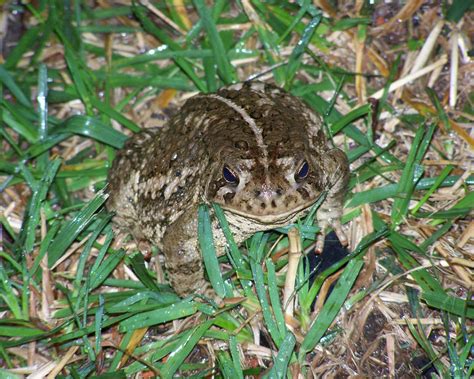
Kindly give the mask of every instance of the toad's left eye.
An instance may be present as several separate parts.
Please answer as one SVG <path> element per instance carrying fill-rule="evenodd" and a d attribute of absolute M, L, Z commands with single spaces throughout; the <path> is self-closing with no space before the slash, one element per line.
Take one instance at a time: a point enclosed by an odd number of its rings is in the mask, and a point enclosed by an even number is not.
<path fill-rule="evenodd" d="M 296 181 L 297 180 L 301 180 L 304 179 L 308 176 L 309 172 L 309 165 L 305 160 L 295 176 Z"/>
<path fill-rule="evenodd" d="M 226 181 L 231 184 L 236 185 L 239 183 L 239 179 L 229 167 L 225 166 L 223 168 L 223 176 Z"/>

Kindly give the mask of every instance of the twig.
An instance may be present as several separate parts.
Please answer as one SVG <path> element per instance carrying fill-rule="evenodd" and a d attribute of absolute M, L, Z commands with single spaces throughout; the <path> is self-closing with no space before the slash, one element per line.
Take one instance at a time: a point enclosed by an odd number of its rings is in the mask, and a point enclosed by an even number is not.
<path fill-rule="evenodd" d="M 295 283 L 298 265 L 300 259 L 302 255 L 302 251 L 301 240 L 299 232 L 297 228 L 291 228 L 288 233 L 289 243 L 288 264 L 288 268 L 285 282 L 283 298 L 283 302 L 285 310 L 285 315 L 293 317 L 295 304 L 296 299 L 290 299 L 294 291 L 295 287 Z"/>
<path fill-rule="evenodd" d="M 438 67 L 442 66 L 447 63 L 447 56 L 443 55 L 441 58 L 432 64 L 427 66 L 420 70 L 414 73 L 400 79 L 392 83 L 389 88 L 388 92 L 392 92 L 399 88 L 420 77 L 425 75 L 430 72 L 434 70 Z M 385 89 L 381 89 L 369 97 L 377 99 L 381 99 Z"/>

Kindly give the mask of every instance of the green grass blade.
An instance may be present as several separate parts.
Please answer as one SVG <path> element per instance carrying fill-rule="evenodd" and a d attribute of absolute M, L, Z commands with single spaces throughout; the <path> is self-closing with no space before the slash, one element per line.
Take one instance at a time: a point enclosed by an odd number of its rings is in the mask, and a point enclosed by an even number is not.
<path fill-rule="evenodd" d="M 54 132 L 65 133 L 69 133 L 81 135 L 92 138 L 98 141 L 117 148 L 122 148 L 127 138 L 125 135 L 114 129 L 110 125 L 105 124 L 96 117 L 82 116 L 72 116 L 59 128 L 54 130 Z"/>
<path fill-rule="evenodd" d="M 73 296 L 75 296 L 82 291 L 83 287 L 83 279 L 87 261 L 92 248 L 93 248 L 94 244 L 99 236 L 103 231 L 107 224 L 109 223 L 112 216 L 110 215 L 105 217 L 95 226 L 94 230 L 90 236 L 81 253 L 78 262 L 76 272 L 76 276 L 73 283 Z"/>
<path fill-rule="evenodd" d="M 252 259 L 250 259 L 250 262 L 255 283 L 255 286 L 259 301 L 260 301 L 262 312 L 265 323 L 271 336 L 277 347 L 281 345 L 283 338 L 280 333 L 274 318 L 272 310 L 268 302 L 267 297 L 267 292 L 265 288 L 263 271 L 261 265 L 257 263 Z"/>
<path fill-rule="evenodd" d="M 163 307 L 146 312 L 142 312 L 132 316 L 120 323 L 120 330 L 124 332 L 132 330 L 151 326 L 182 318 L 194 314 L 198 309 L 197 304 L 189 300 L 184 300 L 174 303 L 167 307 Z"/>
<path fill-rule="evenodd" d="M 280 301 L 279 292 L 277 284 L 277 279 L 276 275 L 275 266 L 272 261 L 269 257 L 265 262 L 267 268 L 268 280 L 268 288 L 271 305 L 275 318 L 278 329 L 281 336 L 285 335 L 287 331 L 282 306 Z"/>
<path fill-rule="evenodd" d="M 37 100 L 38 104 L 39 124 L 39 139 L 43 140 L 47 138 L 48 132 L 48 105 L 46 100 L 47 98 L 48 87 L 47 86 L 47 71 L 46 67 L 43 63 L 39 68 L 38 81 L 38 89 Z"/>
<path fill-rule="evenodd" d="M 432 347 L 431 344 L 423 333 L 420 325 L 419 332 L 410 321 L 407 324 L 410 331 L 414 338 L 427 354 L 431 361 L 442 378 L 446 378 L 450 377 L 448 371 L 444 365 L 440 362 L 438 356 Z"/>
<path fill-rule="evenodd" d="M 330 129 L 333 136 L 339 132 L 354 121 L 369 114 L 371 106 L 367 104 L 358 107 L 354 109 L 336 121 L 332 124 Z"/>
<path fill-rule="evenodd" d="M 332 292 L 304 339 L 300 348 L 299 359 L 303 363 L 306 353 L 314 349 L 326 332 L 341 308 L 359 273 L 364 263 L 362 257 L 362 255 L 350 260 Z"/>
<path fill-rule="evenodd" d="M 244 379 L 244 376 L 242 370 L 242 364 L 241 364 L 238 350 L 237 345 L 237 341 L 235 336 L 231 335 L 229 339 L 229 348 L 231 355 L 234 368 L 236 375 L 235 374 L 235 379 Z"/>
<path fill-rule="evenodd" d="M 26 120 L 19 119 L 14 115 L 9 110 L 5 109 L 1 113 L 1 118 L 10 128 L 21 136 L 25 138 L 28 142 L 33 143 L 37 141 L 38 137 L 38 132 L 31 123 Z"/>
<path fill-rule="evenodd" d="M 409 203 L 416 185 L 422 174 L 422 166 L 420 166 L 421 161 L 428 147 L 435 129 L 435 125 L 433 124 L 425 131 L 424 127 L 419 128 L 412 143 L 411 147 L 397 190 L 397 196 L 394 201 L 391 215 L 393 228 L 399 225 L 407 215 Z"/>
<path fill-rule="evenodd" d="M 236 73 L 228 58 L 226 50 L 218 32 L 216 26 L 206 5 L 203 0 L 193 0 L 197 10 L 201 17 L 203 25 L 207 32 L 210 46 L 213 53 L 214 60 L 221 78 L 225 84 L 230 84 L 236 81 Z"/>
<path fill-rule="evenodd" d="M 18 296 L 15 292 L 13 288 L 12 282 L 1 261 L 0 262 L 0 296 L 3 300 L 10 311 L 16 319 L 21 319 L 26 318 L 22 312 L 22 308 L 20 304 L 20 300 Z"/>
<path fill-rule="evenodd" d="M 308 46 L 315 31 L 317 27 L 320 23 L 322 18 L 322 12 L 315 17 L 311 20 L 305 28 L 303 34 L 298 42 L 295 46 L 290 56 L 286 69 L 285 90 L 291 88 L 292 83 L 297 72 L 301 64 L 301 61 L 305 50 Z"/>
<path fill-rule="evenodd" d="M 27 29 L 8 56 L 5 61 L 4 69 L 11 70 L 15 68 L 22 57 L 37 41 L 40 35 L 44 29 L 44 23 L 39 25 L 33 26 Z"/>
<path fill-rule="evenodd" d="M 167 36 L 165 32 L 156 26 L 147 16 L 147 10 L 142 6 L 140 6 L 134 3 L 133 8 L 134 13 L 142 24 L 143 28 L 168 46 L 173 50 L 183 50 L 174 40 Z M 174 60 L 181 69 L 192 81 L 199 91 L 206 92 L 206 88 L 204 83 L 196 74 L 192 66 L 189 62 L 184 59 L 180 57 L 175 57 Z"/>
<path fill-rule="evenodd" d="M 77 237 L 82 230 L 93 220 L 95 214 L 103 205 L 108 197 L 102 192 L 100 192 L 89 202 L 69 221 L 65 223 L 65 224 L 51 244 L 48 253 L 48 267 L 52 267 Z"/>
<path fill-rule="evenodd" d="M 200 205 L 198 213 L 198 231 L 199 243 L 202 254 L 205 267 L 212 285 L 218 296 L 223 297 L 228 296 L 232 296 L 232 290 L 225 285 L 220 269 L 214 245 L 211 221 L 208 208 L 204 205 Z"/>
<path fill-rule="evenodd" d="M 420 266 L 420 264 L 409 254 L 408 250 L 405 246 L 408 241 L 403 237 L 393 232 L 389 236 L 393 248 L 396 253 L 398 258 L 405 268 L 405 269 L 410 270 Z M 412 272 L 411 274 L 415 279 L 418 285 L 422 287 L 423 291 L 433 291 L 439 293 L 445 293 L 439 281 L 430 273 L 425 269 L 420 269 Z M 418 248 L 415 246 L 410 249 L 416 252 Z"/>
<path fill-rule="evenodd" d="M 389 184 L 389 185 L 377 188 L 354 194 L 351 201 L 349 202 L 348 207 L 355 207 L 363 204 L 376 202 L 390 197 L 395 197 L 398 191 L 399 184 Z M 424 178 L 419 181 L 416 185 L 415 190 L 422 190 L 430 188 L 435 182 L 437 178 Z M 459 176 L 448 176 L 440 185 L 439 187 L 449 187 L 453 185 L 459 178 Z M 465 183 L 468 185 L 474 184 L 474 176 L 471 176 L 466 179 Z"/>
<path fill-rule="evenodd" d="M 472 11 L 474 6 L 473 5 L 472 1 L 458 0 L 453 0 L 453 1 L 446 11 L 446 19 L 455 23 L 456 23 L 462 18 L 464 14 L 470 10 Z"/>
<path fill-rule="evenodd" d="M 304 0 L 302 5 L 300 1 L 300 5 L 301 7 L 298 12 L 293 18 L 293 19 L 290 24 L 287 28 L 280 36 L 277 42 L 278 45 L 282 43 L 295 28 L 300 22 L 303 17 L 306 13 L 311 5 L 311 0 Z"/>
<path fill-rule="evenodd" d="M 191 334 L 182 339 L 177 349 L 172 352 L 160 371 L 163 378 L 172 378 L 175 373 L 179 368 L 182 363 L 212 324 L 212 320 L 203 323 L 195 328 L 194 329 Z"/>
<path fill-rule="evenodd" d="M 276 358 L 274 360 L 274 364 L 267 377 L 273 379 L 282 379 L 286 378 L 287 374 L 288 367 L 291 356 L 295 348 L 296 340 L 294 336 L 291 332 L 287 332 L 280 347 L 279 351 Z"/>
<path fill-rule="evenodd" d="M 95 313 L 95 355 L 99 354 L 102 349 L 101 347 L 102 345 L 102 336 L 101 332 L 103 327 L 104 311 L 104 297 L 101 293 L 99 296 L 99 306 Z"/>
<path fill-rule="evenodd" d="M 133 271 L 137 276 L 141 283 L 151 290 L 159 292 L 159 289 L 155 280 L 151 275 L 146 267 L 144 258 L 143 254 L 139 253 L 135 253 L 127 258 L 128 263 Z"/>
<path fill-rule="evenodd" d="M 92 99 L 92 104 L 98 111 L 106 115 L 115 120 L 121 124 L 125 127 L 133 132 L 138 132 L 142 129 L 132 121 L 108 105 L 96 99 Z"/>
<path fill-rule="evenodd" d="M 48 193 L 50 187 L 57 174 L 59 168 L 62 163 L 60 159 L 56 159 L 49 162 L 46 168 L 43 176 L 40 182 L 36 184 L 32 189 L 32 195 L 30 199 L 27 212 L 28 216 L 19 237 L 24 243 L 25 252 L 31 252 L 33 248 L 36 237 L 36 233 L 35 232 L 40 220 L 40 211 Z"/>
<path fill-rule="evenodd" d="M 472 319 L 474 318 L 474 305 L 471 301 L 459 298 L 437 291 L 423 290 L 421 297 L 426 301 L 428 305 L 434 308 L 446 311 L 455 315 L 462 317 L 466 317 Z"/>
<path fill-rule="evenodd" d="M 202 49 L 190 49 L 177 51 L 169 48 L 164 48 L 159 50 L 151 51 L 131 57 L 124 58 L 115 60 L 112 65 L 112 69 L 117 69 L 148 63 L 159 60 L 173 59 L 178 58 L 201 59 L 212 58 L 213 54 L 211 50 L 206 48 Z"/>
<path fill-rule="evenodd" d="M 415 206 L 411 211 L 411 214 L 415 214 L 426 202 L 433 193 L 438 189 L 449 174 L 453 169 L 455 167 L 451 165 L 447 165 L 449 166 L 444 167 L 441 172 L 437 178 L 435 178 L 435 181 L 431 187 L 426 192 L 422 198 Z"/>
<path fill-rule="evenodd" d="M 4 65 L 0 65 L 0 82 L 4 84 L 8 88 L 12 94 L 18 101 L 22 105 L 29 108 L 33 107 L 30 101 L 25 95 L 15 81 L 11 74 L 5 69 Z"/>
<path fill-rule="evenodd" d="M 100 286 L 122 260 L 126 253 L 123 249 L 119 251 L 108 255 L 104 261 L 101 261 L 99 266 L 95 267 L 91 270 L 90 275 L 91 280 L 90 283 L 90 291 Z M 102 249 L 103 253 L 105 253 L 107 245 L 104 245 L 105 248 Z"/>
<path fill-rule="evenodd" d="M 236 378 L 238 374 L 237 373 L 234 366 L 231 358 L 228 352 L 226 351 L 219 351 L 217 354 L 217 358 L 219 366 L 224 378 L 230 378 L 228 379 L 235 378 Z"/>
<path fill-rule="evenodd" d="M 92 115 L 92 99 L 94 95 L 94 89 L 92 88 L 90 83 L 94 82 L 90 73 L 88 69 L 84 66 L 82 61 L 74 50 L 66 44 L 65 47 L 65 58 L 77 92 L 85 106 L 87 115 Z"/>

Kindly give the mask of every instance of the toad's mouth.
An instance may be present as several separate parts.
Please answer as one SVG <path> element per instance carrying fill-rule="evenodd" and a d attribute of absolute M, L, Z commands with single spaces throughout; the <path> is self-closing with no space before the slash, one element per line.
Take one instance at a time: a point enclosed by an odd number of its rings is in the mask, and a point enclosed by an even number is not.
<path fill-rule="evenodd" d="M 261 212 L 250 211 L 246 211 L 239 208 L 234 207 L 224 204 L 219 204 L 224 210 L 255 221 L 264 224 L 284 224 L 291 220 L 297 215 L 304 211 L 309 211 L 309 208 L 316 203 L 319 199 L 312 199 L 312 200 L 298 205 L 283 211 L 276 210 L 273 212 L 269 211 L 268 209 Z"/>

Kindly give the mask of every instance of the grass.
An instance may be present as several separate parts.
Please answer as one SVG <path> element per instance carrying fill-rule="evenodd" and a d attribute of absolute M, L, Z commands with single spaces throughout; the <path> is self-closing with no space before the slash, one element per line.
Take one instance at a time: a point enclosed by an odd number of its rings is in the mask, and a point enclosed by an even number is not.
<path fill-rule="evenodd" d="M 0 212 L 0 347 L 1 377 L 17 378 L 33 372 L 40 376 L 107 378 L 160 376 L 304 378 L 340 375 L 471 378 L 474 369 L 473 344 L 473 176 L 468 162 L 472 159 L 472 88 L 468 84 L 467 51 L 457 47 L 472 26 L 472 10 L 462 1 L 447 2 L 443 9 L 411 2 L 401 8 L 380 3 L 356 10 L 350 1 L 335 9 L 325 3 L 323 12 L 310 1 L 225 1 L 181 0 L 120 2 L 94 7 L 79 1 L 42 0 L 19 5 L 5 3 L 3 13 L 13 18 L 23 13 L 23 20 L 3 19 L 12 29 L 25 25 L 18 38 L 8 34 L 5 44 L 11 47 L 0 66 Z M 323 271 L 312 282 L 308 267 L 289 257 L 298 244 L 307 252 L 319 230 L 312 215 L 294 225 L 268 233 L 257 233 L 243 246 L 236 246 L 220 207 L 204 205 L 199 209 L 199 237 L 209 281 L 223 301 L 194 297 L 180 299 L 164 281 L 157 250 L 145 255 L 132 242 L 113 233 L 110 214 L 104 210 L 107 169 L 127 137 L 161 118 L 182 103 L 184 94 L 215 91 L 219 87 L 254 76 L 271 80 L 302 99 L 323 116 L 328 133 L 346 152 L 351 162 L 352 174 L 343 220 L 353 246 L 350 255 Z M 227 256 L 215 257 L 209 220 L 216 216 L 229 242 Z M 435 23 L 443 22 L 431 48 L 426 43 Z M 431 67 L 423 76 L 410 70 L 416 57 L 421 69 Z M 294 283 L 295 292 L 284 293 L 285 281 Z M 287 238 L 297 228 L 296 245 Z M 291 264 L 296 277 L 285 278 Z M 448 72 L 436 70 L 436 64 L 449 68 Z M 366 101 L 372 94 L 379 103 Z M 401 82 L 413 73 L 412 81 Z"/>

